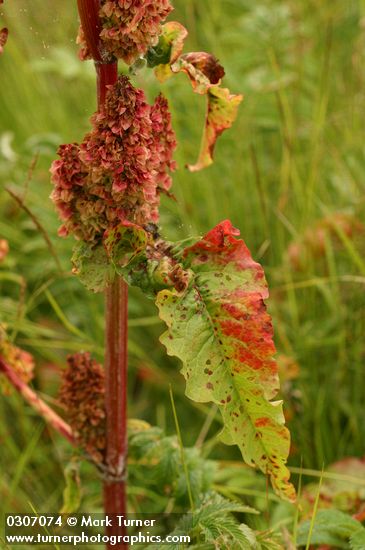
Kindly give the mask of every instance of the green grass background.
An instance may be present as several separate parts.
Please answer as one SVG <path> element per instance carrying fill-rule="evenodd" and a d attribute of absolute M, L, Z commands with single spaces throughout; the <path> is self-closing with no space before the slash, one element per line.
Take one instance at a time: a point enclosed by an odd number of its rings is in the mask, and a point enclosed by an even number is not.
<path fill-rule="evenodd" d="M 345 456 L 364 456 L 365 442 L 364 326 L 365 242 L 361 228 L 347 236 L 340 228 L 325 236 L 324 253 L 316 256 L 308 249 L 299 271 L 288 261 L 287 250 L 292 241 L 299 241 L 323 218 L 334 219 L 340 213 L 363 219 L 365 179 L 365 3 L 360 0 L 256 0 L 175 0 L 175 17 L 190 29 L 186 50 L 214 51 L 226 70 L 225 86 L 245 96 L 235 126 L 223 135 L 217 146 L 215 164 L 201 173 L 189 174 L 183 166 L 196 158 L 204 117 L 204 99 L 193 94 L 184 74 L 160 86 L 150 71 L 142 71 L 134 81 L 147 89 L 151 99 L 161 88 L 170 101 L 179 146 L 176 156 L 179 166 L 173 189 L 178 201 L 163 200 L 161 211 L 162 232 L 169 239 L 205 232 L 227 217 L 238 227 L 254 258 L 264 265 L 271 291 L 270 306 L 278 351 L 299 363 L 299 375 L 285 395 L 293 446 L 290 464 L 318 470 Z M 1 6 L 1 19 L 10 29 L 9 41 L 0 62 L 0 237 L 9 240 L 10 254 L 0 268 L 0 322 L 6 325 L 15 342 L 35 355 L 39 366 L 33 387 L 54 397 L 66 353 L 89 349 L 101 360 L 103 353 L 103 298 L 89 294 L 69 272 L 73 240 L 57 238 L 58 220 L 49 197 L 51 190 L 48 170 L 58 144 L 80 140 L 88 128 L 88 119 L 96 107 L 93 64 L 78 62 L 75 35 L 77 31 L 76 1 L 12 0 Z M 4 511 L 29 511 L 29 500 L 38 510 L 58 510 L 64 486 L 63 465 L 72 453 L 17 396 L 0 398 L 0 499 Z M 184 385 L 177 360 L 166 357 L 157 337 L 163 330 L 152 304 L 133 288 L 130 294 L 130 416 L 143 418 L 174 434 L 167 384 L 172 383 L 185 445 L 194 445 L 210 407 L 198 407 L 184 398 Z M 10 187 L 22 197 L 48 235 L 57 254 L 57 263 L 33 221 L 10 198 L 4 187 Z M 86 467 L 83 508 L 91 510 L 100 508 L 99 481 Z M 212 453 L 216 457 L 238 459 L 238 452 L 217 445 Z M 147 380 L 139 376 L 142 367 L 152 374 Z M 212 435 L 220 428 L 217 419 L 210 430 Z"/>

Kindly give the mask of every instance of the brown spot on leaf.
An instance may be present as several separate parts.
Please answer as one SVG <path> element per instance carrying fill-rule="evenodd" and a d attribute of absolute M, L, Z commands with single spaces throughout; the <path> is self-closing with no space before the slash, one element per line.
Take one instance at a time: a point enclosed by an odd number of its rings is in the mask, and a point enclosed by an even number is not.
<path fill-rule="evenodd" d="M 271 420 L 269 418 L 265 417 L 260 417 L 262 418 L 258 418 L 255 422 L 255 426 L 258 427 L 264 427 L 270 424 L 271 422 Z"/>

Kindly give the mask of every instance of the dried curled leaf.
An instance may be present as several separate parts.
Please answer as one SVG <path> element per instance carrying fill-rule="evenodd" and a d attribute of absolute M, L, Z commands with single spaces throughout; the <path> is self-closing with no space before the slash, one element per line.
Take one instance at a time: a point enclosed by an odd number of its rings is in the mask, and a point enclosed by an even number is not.
<path fill-rule="evenodd" d="M 157 297 L 160 316 L 167 324 L 169 330 L 160 338 L 169 354 L 179 357 L 184 365 L 182 371 L 187 383 L 186 392 L 191 399 L 200 402 L 212 401 L 218 405 L 223 416 L 225 428 L 222 437 L 226 443 L 238 445 L 246 462 L 257 466 L 265 473 L 269 475 L 275 490 L 279 495 L 291 501 L 295 500 L 295 490 L 289 482 L 290 473 L 285 465 L 289 451 L 290 437 L 285 425 L 281 402 L 270 401 L 277 393 L 279 386 L 277 366 L 273 358 L 274 349 L 272 324 L 263 300 L 269 296 L 263 271 L 260 265 L 254 262 L 244 242 L 235 238 L 239 233 L 226 221 L 220 224 L 197 243 L 179 252 L 183 267 L 192 271 L 195 275 L 192 283 L 186 291 L 181 293 L 171 289 L 162 290 Z"/>
<path fill-rule="evenodd" d="M 227 129 L 231 127 L 237 115 L 238 106 L 242 100 L 242 96 L 230 94 L 228 89 L 215 86 L 208 89 L 208 105 L 205 126 L 198 161 L 193 165 L 188 165 L 189 171 L 198 171 L 208 166 L 213 163 L 213 155 L 216 142 L 218 137 Z"/>
<path fill-rule="evenodd" d="M 214 55 L 204 52 L 191 52 L 187 54 L 181 55 L 187 33 L 186 29 L 176 22 L 170 22 L 163 26 L 163 31 L 158 44 L 154 49 L 150 49 L 147 55 L 147 62 L 150 67 L 155 67 L 155 73 L 158 79 L 162 82 L 173 75 L 182 72 L 186 73 L 192 85 L 194 92 L 203 95 L 207 95 L 207 112 L 205 125 L 199 157 L 196 163 L 188 166 L 190 171 L 198 171 L 213 163 L 213 154 L 216 141 L 223 131 L 231 127 L 237 115 L 238 107 L 244 96 L 230 94 L 228 89 L 219 87 L 221 80 L 226 72 Z"/>
<path fill-rule="evenodd" d="M 192 52 L 181 56 L 176 62 L 171 65 L 171 69 L 173 73 L 185 72 L 190 80 L 194 91 L 202 95 L 206 94 L 211 87 L 219 84 L 225 73 L 224 69 L 214 55 L 203 52 Z"/>

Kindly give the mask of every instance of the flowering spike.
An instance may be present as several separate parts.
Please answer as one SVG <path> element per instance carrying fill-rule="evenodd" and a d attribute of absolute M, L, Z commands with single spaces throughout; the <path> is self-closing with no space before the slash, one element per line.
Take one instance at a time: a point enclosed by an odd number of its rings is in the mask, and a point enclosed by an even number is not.
<path fill-rule="evenodd" d="M 105 445 L 105 436 L 104 371 L 101 365 L 91 358 L 90 353 L 78 353 L 68 357 L 68 367 L 63 373 L 62 385 L 60 391 L 60 399 L 66 410 L 66 416 L 74 433 L 76 440 L 96 462 L 102 463 L 104 459 Z"/>
<path fill-rule="evenodd" d="M 80 46 L 79 54 L 79 58 L 81 61 L 85 61 L 93 58 L 90 50 L 86 41 L 85 34 L 83 30 L 83 28 L 80 24 L 79 28 L 79 31 L 76 39 L 76 43 Z"/>
<path fill-rule="evenodd" d="M 162 23 L 173 9 L 169 0 L 102 0 L 100 12 L 101 28 L 100 36 L 102 48 L 110 55 L 116 58 L 121 59 L 130 65 L 140 56 L 144 55 L 150 47 L 157 45 L 162 29 Z M 92 56 L 84 36 L 84 32 L 81 28 L 76 42 L 81 45 L 80 56 L 81 60 L 90 59 Z"/>
<path fill-rule="evenodd" d="M 93 129 L 84 139 L 81 144 L 62 145 L 57 152 L 61 158 L 53 163 L 51 170 L 53 182 L 55 186 L 52 196 L 63 223 L 58 233 L 63 236 L 73 233 L 77 239 L 93 243 L 99 242 L 106 230 L 114 227 L 125 220 L 142 225 L 146 223 L 158 221 L 159 194 L 167 191 L 171 185 L 171 178 L 168 172 L 175 169 L 175 164 L 171 157 L 176 145 L 175 135 L 171 126 L 171 119 L 166 99 L 160 94 L 152 107 L 147 103 L 144 92 L 133 87 L 127 77 L 121 76 L 115 85 L 109 87 L 103 110 L 94 114 L 91 120 Z"/>

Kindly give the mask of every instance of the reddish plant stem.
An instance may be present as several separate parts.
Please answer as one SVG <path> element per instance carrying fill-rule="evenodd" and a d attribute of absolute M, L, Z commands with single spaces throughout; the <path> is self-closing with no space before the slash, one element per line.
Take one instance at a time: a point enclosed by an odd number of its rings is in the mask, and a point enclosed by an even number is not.
<path fill-rule="evenodd" d="M 126 505 L 126 484 L 125 480 L 127 455 L 127 338 L 128 316 L 128 288 L 126 284 L 119 276 L 106 290 L 105 295 L 106 326 L 105 343 L 105 394 L 106 416 L 106 463 L 108 474 L 104 482 L 104 510 L 107 515 L 117 514 L 124 516 L 127 510 Z M 99 110 L 103 109 L 106 97 L 107 87 L 115 83 L 118 77 L 117 61 L 104 58 L 100 45 L 100 21 L 98 16 L 100 5 L 99 0 L 78 0 L 78 5 L 81 22 L 88 47 L 94 59 L 97 75 L 97 97 Z M 107 528 L 107 535 L 125 535 L 127 530 L 123 527 L 118 527 L 113 520 L 113 526 Z M 128 544 L 120 544 L 111 546 L 107 544 L 107 549 L 118 548 L 126 548 Z"/>
<path fill-rule="evenodd" d="M 99 62 L 103 61 L 100 46 L 100 39 L 99 37 L 101 29 L 99 14 L 100 4 L 100 0 L 77 0 L 78 8 L 81 24 L 86 42 L 89 50 L 94 60 Z"/>
<path fill-rule="evenodd" d="M 118 76 L 118 68 L 116 62 L 109 63 L 105 63 L 95 62 L 96 71 L 97 75 L 97 86 L 98 106 L 102 111 L 105 101 L 106 97 L 107 87 L 116 83 Z"/>
<path fill-rule="evenodd" d="M 0 372 L 5 375 L 9 382 L 28 403 L 29 405 L 41 415 L 48 424 L 52 426 L 55 430 L 69 441 L 72 445 L 76 446 L 77 444 L 74 438 L 71 427 L 31 389 L 4 360 L 0 356 Z"/>
<path fill-rule="evenodd" d="M 127 456 L 127 315 L 128 289 L 126 284 L 119 276 L 115 281 L 106 291 L 106 347 L 105 366 L 107 434 L 106 462 L 111 476 L 104 483 L 104 506 L 106 514 L 113 514 L 126 515 L 126 484 L 125 480 Z M 109 534 L 126 534 L 126 529 L 111 527 Z"/>
<path fill-rule="evenodd" d="M 115 281 L 106 289 L 105 298 L 106 324 L 105 347 L 105 392 L 106 414 L 106 463 L 109 474 L 108 478 L 104 482 L 104 510 L 107 515 L 115 514 L 126 515 L 126 484 L 125 480 L 127 456 L 127 337 L 128 315 L 128 287 L 121 277 L 116 277 Z M 116 63 L 105 64 L 96 62 L 98 103 L 99 109 L 103 109 L 108 86 L 115 83 L 118 76 Z M 126 535 L 126 529 L 113 524 L 113 526 L 107 528 L 107 535 Z M 125 548 L 126 544 L 119 546 Z"/>

